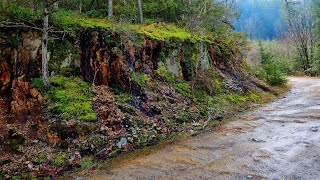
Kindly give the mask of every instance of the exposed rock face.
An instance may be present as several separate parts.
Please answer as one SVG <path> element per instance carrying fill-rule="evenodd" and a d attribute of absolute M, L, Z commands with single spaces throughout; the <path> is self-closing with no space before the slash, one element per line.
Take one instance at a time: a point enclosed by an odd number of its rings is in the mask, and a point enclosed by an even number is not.
<path fill-rule="evenodd" d="M 193 130 L 200 130 L 206 126 L 207 120 L 206 114 L 208 107 L 204 98 L 218 94 L 222 85 L 216 86 L 221 81 L 229 87 L 222 90 L 239 92 L 246 89 L 241 70 L 241 60 L 237 61 L 229 60 L 229 57 L 221 58 L 221 53 L 214 44 L 173 41 L 159 41 L 143 38 L 136 42 L 125 35 L 121 35 L 110 31 L 96 31 L 88 30 L 82 32 L 79 47 L 80 53 L 79 62 L 82 79 L 94 85 L 91 86 L 94 97 L 88 97 L 88 101 L 93 102 L 94 115 L 96 121 L 84 122 L 74 117 L 67 118 L 60 115 L 67 114 L 50 111 L 46 111 L 41 119 L 41 105 L 44 101 L 40 91 L 30 86 L 32 78 L 40 76 L 41 66 L 41 54 L 40 50 L 41 38 L 39 33 L 31 31 L 18 31 L 14 33 L 10 30 L 0 38 L 0 153 L 8 155 L 0 157 L 0 171 L 16 171 L 27 167 L 22 161 L 37 163 L 36 168 L 29 168 L 34 165 L 28 164 L 28 171 L 33 171 L 41 174 L 54 176 L 64 168 L 54 167 L 52 156 L 64 151 L 62 158 L 67 158 L 67 152 L 73 156 L 71 152 L 79 154 L 103 158 L 107 156 L 112 157 L 123 151 L 129 151 L 135 148 L 153 144 L 169 137 L 170 133 Z M 52 47 L 60 47 L 51 52 L 55 62 L 61 50 L 68 60 L 59 63 L 61 67 L 67 67 L 76 57 L 72 57 L 70 53 L 72 48 L 58 45 Z M 201 93 L 198 94 L 198 102 L 192 98 L 194 88 L 201 88 Z M 9 150 L 19 151 L 23 150 L 25 154 L 33 154 L 22 157 L 16 153 L 9 154 Z M 48 152 L 41 162 L 31 157 L 37 157 L 44 151 Z M 75 158 L 70 158 L 67 162 L 79 164 Z M 51 108 L 58 103 L 53 100 L 48 106 Z M 55 147 L 48 146 L 49 142 L 56 145 Z M 50 72 L 59 72 L 58 68 Z M 21 148 L 20 144 L 29 144 Z M 88 85 L 84 91 L 90 90 Z M 71 167 L 64 166 L 65 170 Z M 11 154 L 15 158 L 9 158 Z M 71 45 L 79 45 L 75 43 Z M 65 57 L 61 57 L 64 61 Z M 165 69 L 162 73 L 161 69 Z M 72 75 L 80 75 L 76 73 Z"/>
<path fill-rule="evenodd" d="M 161 52 L 164 46 L 164 42 L 163 41 L 155 42 L 149 39 L 144 39 L 144 43 L 143 45 L 144 47 L 140 50 L 141 52 L 141 67 L 140 71 L 141 71 L 147 74 L 151 74 L 154 71 L 158 69 L 159 55 Z"/>
<path fill-rule="evenodd" d="M 0 44 L 1 44 L 0 55 L 0 114 L 0 145 L 3 150 L 10 147 L 12 148 L 9 141 L 8 142 L 9 131 L 12 131 L 20 135 L 29 142 L 34 138 L 38 128 L 38 122 L 41 121 L 41 103 L 43 102 L 43 98 L 38 90 L 30 88 L 30 82 L 31 78 L 39 75 L 41 66 L 41 57 L 40 50 L 41 40 L 39 32 L 29 31 L 24 31 L 12 33 L 12 31 L 8 31 L 6 35 L 1 37 Z"/>
<path fill-rule="evenodd" d="M 98 85 L 104 84 L 107 85 L 109 81 L 110 73 L 110 62 L 109 64 L 110 57 L 108 53 L 107 45 L 105 41 L 105 34 L 100 34 L 97 32 L 86 34 L 86 32 L 84 32 L 82 36 L 80 45 L 81 55 L 80 59 L 81 59 L 80 65 L 83 78 L 90 82 L 93 82 Z"/>
<path fill-rule="evenodd" d="M 124 87 L 129 86 L 130 79 L 129 76 L 130 71 L 139 71 L 147 74 L 151 74 L 158 68 L 159 56 L 164 45 L 163 41 L 158 42 L 148 39 L 144 39 L 142 47 L 138 50 L 135 44 L 130 40 L 128 38 L 113 34 L 108 34 L 108 32 L 84 32 L 82 35 L 82 39 L 80 44 L 81 54 L 80 56 L 81 62 L 80 66 L 82 75 L 85 80 L 89 82 L 93 82 L 97 85 L 107 85 L 111 82 L 115 82 L 119 83 Z M 119 44 L 115 44 L 116 41 L 120 41 Z M 139 56 L 139 62 L 137 59 Z M 113 43 L 106 43 L 111 42 Z"/>

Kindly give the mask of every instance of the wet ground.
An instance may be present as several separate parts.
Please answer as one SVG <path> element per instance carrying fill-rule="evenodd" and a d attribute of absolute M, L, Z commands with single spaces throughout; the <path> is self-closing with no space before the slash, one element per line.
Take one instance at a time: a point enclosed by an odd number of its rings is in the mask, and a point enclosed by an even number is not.
<path fill-rule="evenodd" d="M 291 78 L 292 90 L 284 97 L 255 111 L 247 113 L 238 117 L 236 121 L 231 122 L 222 127 L 219 131 L 203 134 L 164 148 L 148 155 L 135 158 L 119 164 L 105 171 L 101 171 L 97 174 L 89 178 L 94 180 L 111 179 L 199 179 L 303 179 L 311 180 L 312 179 L 320 179 L 320 79 L 312 78 Z"/>

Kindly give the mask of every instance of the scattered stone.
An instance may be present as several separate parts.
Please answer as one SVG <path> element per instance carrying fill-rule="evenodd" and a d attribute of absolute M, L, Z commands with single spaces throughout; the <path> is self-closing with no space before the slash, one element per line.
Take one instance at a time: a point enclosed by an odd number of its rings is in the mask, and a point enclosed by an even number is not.
<path fill-rule="evenodd" d="M 76 151 L 74 156 L 75 162 L 78 166 L 79 165 L 81 164 L 81 156 L 79 151 Z"/>
<path fill-rule="evenodd" d="M 77 126 L 78 123 L 76 119 L 72 119 L 68 121 L 67 120 L 67 125 L 69 128 L 73 128 Z"/>
<path fill-rule="evenodd" d="M 313 132 L 318 132 L 319 128 L 317 127 L 312 127 L 310 130 Z"/>
<path fill-rule="evenodd" d="M 123 144 L 123 148 L 125 152 L 128 152 L 133 150 L 134 148 L 132 144 L 130 143 L 128 143 L 124 145 Z"/>
<path fill-rule="evenodd" d="M 261 143 L 259 142 L 266 142 L 264 140 L 260 140 L 255 138 L 252 138 L 252 141 L 257 142 Z"/>
<path fill-rule="evenodd" d="M 33 170 L 33 166 L 34 167 L 32 163 L 30 162 L 31 163 L 27 164 L 27 166 L 29 170 Z"/>
<path fill-rule="evenodd" d="M 124 137 L 123 136 L 117 144 L 118 148 L 121 148 L 128 143 L 127 138 Z"/>
<path fill-rule="evenodd" d="M 201 124 L 196 122 L 195 122 L 191 124 L 193 125 L 191 126 L 197 127 L 201 126 Z"/>
<path fill-rule="evenodd" d="M 73 164 L 75 159 L 74 156 L 70 156 L 67 161 L 68 166 L 69 165 L 72 165 Z"/>
<path fill-rule="evenodd" d="M 250 175 L 247 176 L 248 179 L 251 179 L 255 176 Z"/>
<path fill-rule="evenodd" d="M 302 124 L 307 122 L 300 120 L 295 120 L 292 122 L 297 123 L 301 123 Z"/>

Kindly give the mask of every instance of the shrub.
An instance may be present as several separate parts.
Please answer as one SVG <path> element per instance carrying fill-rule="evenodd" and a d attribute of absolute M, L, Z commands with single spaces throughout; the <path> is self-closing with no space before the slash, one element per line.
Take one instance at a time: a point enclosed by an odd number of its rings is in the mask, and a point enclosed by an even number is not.
<path fill-rule="evenodd" d="M 265 81 L 271 85 L 283 85 L 287 83 L 287 80 L 284 74 L 280 65 L 276 62 L 275 61 L 273 56 L 269 51 L 268 53 L 262 44 L 261 40 L 259 43 L 259 53 L 261 64 L 261 65 L 260 69 L 258 73 Z"/>

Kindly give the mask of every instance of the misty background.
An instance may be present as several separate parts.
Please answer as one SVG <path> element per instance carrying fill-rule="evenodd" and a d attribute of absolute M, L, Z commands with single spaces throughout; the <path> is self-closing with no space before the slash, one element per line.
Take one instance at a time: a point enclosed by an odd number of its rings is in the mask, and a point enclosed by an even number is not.
<path fill-rule="evenodd" d="M 249 39 L 254 40 L 259 39 L 268 40 L 277 39 L 282 33 L 286 31 L 285 18 L 284 20 L 283 11 L 284 7 L 283 0 L 239 0 L 237 3 L 237 8 L 241 14 L 239 19 L 236 24 L 236 30 L 247 33 Z"/>

